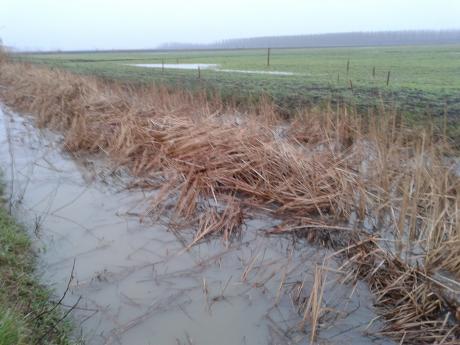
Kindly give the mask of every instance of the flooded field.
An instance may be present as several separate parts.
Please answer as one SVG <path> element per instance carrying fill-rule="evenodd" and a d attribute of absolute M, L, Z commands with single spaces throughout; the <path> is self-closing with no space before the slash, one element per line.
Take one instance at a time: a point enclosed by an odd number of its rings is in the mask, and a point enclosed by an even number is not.
<path fill-rule="evenodd" d="M 202 69 L 215 69 L 219 66 L 215 64 L 194 63 L 182 64 L 171 64 L 165 63 L 167 64 L 129 64 L 129 66 L 141 67 L 148 68 L 155 68 L 178 69 L 191 70 L 195 70 L 199 68 Z"/>
<path fill-rule="evenodd" d="M 290 76 L 295 75 L 297 74 L 293 72 L 277 71 L 272 71 L 244 70 L 220 69 L 222 70 L 217 70 L 220 72 L 234 73 L 253 74 L 262 74 L 275 75 L 279 75 Z"/>
<path fill-rule="evenodd" d="M 128 66 L 142 67 L 147 68 L 173 69 L 196 70 L 199 68 L 202 69 L 209 69 L 218 72 L 232 73 L 255 74 L 261 74 L 286 76 L 290 76 L 298 74 L 298 73 L 282 71 L 274 71 L 252 70 L 230 69 L 220 69 L 220 65 L 215 64 L 193 63 L 181 63 L 177 64 L 129 64 Z"/>
<path fill-rule="evenodd" d="M 298 311 L 299 300 L 309 297 L 314 289 L 317 268 L 331 253 L 290 236 L 267 236 L 263 231 L 276 224 L 275 220 L 259 214 L 246 214 L 241 237 L 226 245 L 219 237 L 189 248 L 193 235 L 192 229 L 176 229 L 165 215 L 144 217 L 151 195 L 145 192 L 127 188 L 132 180 L 123 170 L 115 168 L 101 158 L 72 156 L 62 150 L 62 138 L 50 132 L 37 130 L 29 120 L 4 108 L 0 110 L 0 163 L 13 212 L 27 227 L 39 253 L 40 280 L 55 289 L 57 299 L 64 295 L 63 308 L 72 310 L 77 335 L 81 333 L 89 344 L 126 344 L 133 345 L 156 344 L 309 344 L 308 320 Z M 373 336 L 378 326 L 373 308 L 373 299 L 365 284 L 343 285 L 338 281 L 343 277 L 335 273 L 336 263 L 329 259 L 328 269 L 320 279 L 325 285 L 322 306 L 326 311 L 320 322 L 317 344 L 393 344 L 389 341 Z"/>

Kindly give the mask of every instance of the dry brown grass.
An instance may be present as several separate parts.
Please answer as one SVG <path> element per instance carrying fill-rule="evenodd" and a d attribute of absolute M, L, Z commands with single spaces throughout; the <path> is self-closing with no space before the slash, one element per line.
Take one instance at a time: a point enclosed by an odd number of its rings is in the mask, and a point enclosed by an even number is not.
<path fill-rule="evenodd" d="M 323 295 L 324 295 L 325 274 L 323 271 L 323 267 L 317 266 L 315 270 L 314 282 L 310 296 L 303 307 L 303 314 L 302 327 L 305 322 L 309 321 L 311 325 L 310 343 L 314 344 L 322 312 Z"/>
<path fill-rule="evenodd" d="M 0 64 L 4 64 L 6 63 L 8 59 L 8 55 L 5 47 L 3 46 L 2 41 L 0 38 Z"/>
<path fill-rule="evenodd" d="M 3 73 L 3 82 L 11 87 L 2 93 L 5 100 L 24 112 L 37 114 L 37 124 L 65 132 L 65 147 L 71 151 L 83 150 L 92 152 L 103 151 L 120 164 L 127 165 L 136 176 L 145 176 L 161 174 L 169 177 L 168 183 L 163 186 L 160 195 L 163 200 L 178 194 L 176 209 L 178 215 L 187 219 L 194 217 L 198 200 L 238 194 L 245 195 L 245 203 L 264 209 L 271 209 L 279 213 L 320 214 L 324 213 L 341 215 L 348 214 L 351 206 L 346 196 L 355 182 L 351 173 L 347 176 L 347 156 L 328 149 L 306 154 L 304 147 L 279 139 L 274 128 L 257 120 L 257 115 L 249 116 L 241 122 L 236 119 L 229 121 L 223 113 L 233 113 L 231 109 L 224 109 L 218 100 L 213 105 L 202 98 L 179 92 L 171 94 L 160 88 L 132 89 L 111 84 L 105 84 L 90 78 L 76 77 L 68 73 L 9 64 Z"/>
<path fill-rule="evenodd" d="M 151 201 L 151 213 L 161 213 L 166 203 L 173 201 L 176 219 L 194 223 L 198 229 L 193 244 L 213 234 L 222 234 L 227 241 L 240 231 L 246 210 L 257 209 L 285 219 L 272 233 L 293 232 L 307 236 L 312 242 L 338 249 L 337 256 L 347 261 L 341 268 L 347 277 L 366 280 L 377 298 L 376 304 L 386 324 L 383 333 L 405 344 L 455 344 L 459 338 L 459 284 L 457 280 L 460 274 L 460 181 L 446 158 L 451 154 L 448 141 L 431 128 L 416 129 L 407 127 L 396 113 L 387 111 L 363 117 L 343 108 L 301 112 L 290 122 L 283 121 L 269 102 L 262 102 L 257 108 L 240 115 L 236 110 L 226 106 L 217 98 L 210 100 L 204 95 L 192 95 L 183 91 L 171 91 L 155 86 L 144 87 L 104 82 L 95 78 L 76 76 L 66 72 L 19 64 L 3 63 L 0 67 L 1 99 L 10 106 L 35 116 L 37 125 L 63 132 L 66 148 L 71 151 L 105 152 L 115 163 L 128 167 L 143 188 L 158 188 L 157 198 Z M 319 279 L 310 304 L 305 310 L 306 320 L 312 320 L 314 339 L 321 313 L 319 299 L 324 280 Z M 356 218 L 358 222 L 348 223 L 350 218 Z"/>
<path fill-rule="evenodd" d="M 377 239 L 367 239 L 356 245 L 352 245 L 345 249 L 344 254 L 350 259 L 341 267 L 348 275 L 352 272 L 359 278 L 367 281 L 376 298 L 375 304 L 379 309 L 380 317 L 387 321 L 384 327 L 380 333 L 398 340 L 402 343 L 413 344 L 456 344 L 460 334 L 460 328 L 456 314 L 458 305 L 455 299 L 449 301 L 449 297 L 454 290 L 431 276 L 425 268 L 410 265 L 399 257 L 390 253 L 382 247 Z"/>
<path fill-rule="evenodd" d="M 438 135 L 431 127 L 415 129 L 406 127 L 395 114 L 384 113 L 359 120 L 354 117 L 344 125 L 339 112 L 333 126 L 327 124 L 331 117 L 327 113 L 317 126 L 327 132 L 314 141 L 320 142 L 321 138 L 334 138 L 333 142 L 362 152 L 363 162 L 355 167 L 359 176 L 359 188 L 355 194 L 356 202 L 355 213 L 358 218 L 372 222 L 374 226 L 351 232 L 339 227 L 331 228 L 320 224 L 314 229 L 310 229 L 310 221 L 303 227 L 301 219 L 284 225 L 284 230 L 294 229 L 298 232 L 303 233 L 312 241 L 328 245 L 338 250 L 337 256 L 347 262 L 342 267 L 345 277 L 366 280 L 377 298 L 376 304 L 382 318 L 388 321 L 381 333 L 408 344 L 457 344 L 460 340 L 460 281 L 460 231 L 459 214 L 460 178 L 454 172 L 448 157 L 455 155 L 446 139 Z M 299 138 L 299 129 L 295 128 L 294 134 Z M 369 237 L 373 231 L 378 237 Z M 279 227 L 274 231 L 282 232 Z"/>

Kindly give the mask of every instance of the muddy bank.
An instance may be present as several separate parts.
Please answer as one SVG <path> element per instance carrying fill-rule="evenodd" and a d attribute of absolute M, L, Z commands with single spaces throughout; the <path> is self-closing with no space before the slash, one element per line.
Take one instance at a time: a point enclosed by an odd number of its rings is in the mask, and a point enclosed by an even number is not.
<path fill-rule="evenodd" d="M 62 138 L 49 132 L 35 129 L 32 122 L 3 108 L 0 119 L 1 160 L 15 215 L 26 221 L 40 258 L 41 280 L 56 290 L 56 297 L 64 294 L 75 261 L 75 267 L 68 294 L 63 303 L 68 308 L 81 297 L 80 301 L 72 314 L 79 334 L 80 329 L 89 344 L 163 344 L 186 343 L 191 339 L 194 344 L 215 344 L 217 338 L 221 344 L 302 344 L 310 335 L 297 325 L 302 319 L 292 301 L 302 283 L 302 295 L 312 290 L 316 268 L 330 252 L 312 247 L 303 240 L 295 240 L 291 237 L 267 237 L 261 230 L 271 227 L 278 222 L 265 216 L 248 215 L 241 238 L 227 247 L 219 238 L 200 244 L 187 251 L 183 250 L 193 238 L 193 231 L 183 229 L 177 233 L 164 218 L 153 222 L 150 217 L 139 219 L 144 213 L 151 193 L 124 190 L 128 182 L 125 172 L 93 158 L 72 156 L 61 151 Z M 333 272 L 329 272 L 324 298 L 324 306 L 331 309 L 325 328 L 321 330 L 318 340 L 327 343 L 392 344 L 388 340 L 377 339 L 371 335 L 379 324 L 369 325 L 369 321 L 377 317 L 372 309 L 373 299 L 365 285 L 343 285 L 336 283 Z"/>

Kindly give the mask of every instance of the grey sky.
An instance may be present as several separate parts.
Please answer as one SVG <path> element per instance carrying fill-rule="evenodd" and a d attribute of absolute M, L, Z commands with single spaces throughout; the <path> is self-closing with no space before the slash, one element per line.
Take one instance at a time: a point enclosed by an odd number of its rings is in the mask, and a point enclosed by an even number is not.
<path fill-rule="evenodd" d="M 151 48 L 167 41 L 203 43 L 222 39 L 271 35 L 302 34 L 332 32 L 414 29 L 447 29 L 460 28 L 460 0 L 220 0 L 159 0 L 153 1 L 141 0 L 0 0 L 0 35 L 6 45 L 22 49 L 61 49 L 66 50 L 81 49 Z"/>

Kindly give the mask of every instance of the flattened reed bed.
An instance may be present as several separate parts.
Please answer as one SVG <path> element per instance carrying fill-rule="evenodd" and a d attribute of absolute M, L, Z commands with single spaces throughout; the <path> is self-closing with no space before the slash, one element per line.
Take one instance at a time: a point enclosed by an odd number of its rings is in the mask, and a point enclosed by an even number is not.
<path fill-rule="evenodd" d="M 237 117 L 237 110 L 223 104 L 217 97 L 211 100 L 205 96 L 154 86 L 136 87 L 34 66 L 4 62 L 0 66 L 1 99 L 9 106 L 34 116 L 38 126 L 63 132 L 65 148 L 70 151 L 105 152 L 116 164 L 126 166 L 137 178 L 139 187 L 158 189 L 157 198 L 151 201 L 151 214 L 159 214 L 173 201 L 175 219 L 196 224 L 197 232 L 193 244 L 213 234 L 221 234 L 226 241 L 239 232 L 247 210 L 253 209 L 268 212 L 285 220 L 272 233 L 294 232 L 308 237 L 311 241 L 334 248 L 339 256 L 347 259 L 342 269 L 346 277 L 366 280 L 376 296 L 376 305 L 386 324 L 382 332 L 404 344 L 457 344 L 460 336 L 458 303 L 460 266 L 460 180 L 444 158 L 451 153 L 449 142 L 434 128 L 415 129 L 407 127 L 397 113 L 383 109 L 379 114 L 360 116 L 344 108 L 315 111 L 302 110 L 289 122 L 281 120 L 273 106 L 267 101 Z M 321 309 L 310 297 L 308 310 L 313 318 L 313 339 L 321 317 Z M 447 287 L 438 276 L 449 278 L 454 287 Z M 357 218 L 358 222 L 348 224 L 349 218 Z M 320 283 L 316 292 L 321 297 Z"/>
<path fill-rule="evenodd" d="M 279 206 L 279 212 L 301 212 L 305 214 L 338 213 L 347 213 L 349 206 L 345 197 L 355 182 L 351 173 L 348 179 L 343 178 L 347 170 L 347 156 L 340 153 L 324 150 L 306 156 L 304 148 L 278 139 L 269 125 L 259 121 L 253 116 L 240 124 L 221 121 L 223 107 L 220 103 L 210 104 L 203 98 L 196 98 L 184 93 L 171 94 L 162 88 L 130 89 L 56 71 L 49 72 L 29 66 L 25 78 L 34 80 L 18 87 L 22 92 L 13 91 L 18 80 L 13 71 L 10 80 L 5 73 L 6 84 L 12 86 L 2 94 L 6 102 L 25 112 L 37 114 L 37 124 L 65 132 L 65 147 L 70 151 L 103 151 L 118 163 L 127 165 L 136 176 L 148 176 L 160 174 L 169 177 L 169 182 L 163 186 L 161 195 L 166 196 L 173 192 L 178 192 L 177 214 L 185 218 L 192 217 L 196 209 L 196 201 L 201 197 L 212 197 L 217 199 L 219 195 L 244 194 L 249 202 L 256 206 L 267 208 Z M 37 90 L 45 90 L 40 96 Z"/>

